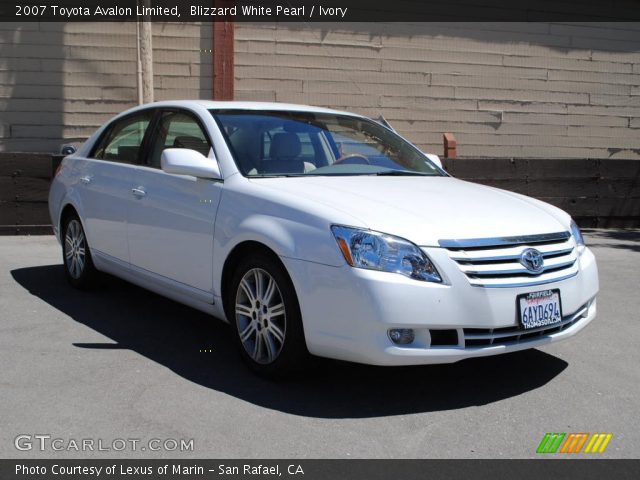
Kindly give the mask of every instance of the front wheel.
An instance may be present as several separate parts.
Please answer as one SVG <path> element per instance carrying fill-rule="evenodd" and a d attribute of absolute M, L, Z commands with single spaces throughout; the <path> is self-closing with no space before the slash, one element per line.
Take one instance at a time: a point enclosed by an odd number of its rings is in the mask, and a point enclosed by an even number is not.
<path fill-rule="evenodd" d="M 63 227 L 63 258 L 66 277 L 69 283 L 73 286 L 80 289 L 85 289 L 93 285 L 97 272 L 94 266 L 84 230 L 80 221 L 76 215 L 71 215 L 66 220 Z"/>
<path fill-rule="evenodd" d="M 232 314 L 230 319 L 243 358 L 250 368 L 260 374 L 271 377 L 285 377 L 301 369 L 308 357 L 298 301 L 292 283 L 284 269 L 277 259 L 265 254 L 258 254 L 242 260 L 236 270 L 233 281 L 232 298 L 228 310 Z"/>

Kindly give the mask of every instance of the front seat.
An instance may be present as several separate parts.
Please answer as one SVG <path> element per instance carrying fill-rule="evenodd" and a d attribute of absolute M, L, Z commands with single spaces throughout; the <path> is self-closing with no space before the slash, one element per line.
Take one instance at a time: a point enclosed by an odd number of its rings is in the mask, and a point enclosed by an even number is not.
<path fill-rule="evenodd" d="M 300 140 L 297 134 L 290 132 L 282 132 L 274 135 L 271 141 L 269 153 L 269 159 L 263 160 L 261 167 L 262 173 L 272 174 L 285 173 L 304 173 L 305 169 L 305 162 L 299 158 L 302 148 Z"/>
<path fill-rule="evenodd" d="M 173 148 L 182 148 L 191 149 L 199 152 L 206 157 L 208 156 L 210 147 L 209 147 L 208 143 L 200 138 L 193 136 L 176 136 L 173 143 Z"/>

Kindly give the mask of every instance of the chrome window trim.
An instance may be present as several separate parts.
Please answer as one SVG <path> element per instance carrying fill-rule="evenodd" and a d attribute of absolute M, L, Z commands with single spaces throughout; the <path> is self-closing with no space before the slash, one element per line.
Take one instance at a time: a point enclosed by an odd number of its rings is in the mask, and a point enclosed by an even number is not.
<path fill-rule="evenodd" d="M 564 240 L 568 240 L 571 236 L 570 232 L 566 231 L 534 235 L 504 237 L 465 239 L 442 239 L 437 241 L 440 247 L 451 249 L 477 248 L 486 247 L 499 247 L 507 245 L 529 244 L 536 243 L 557 241 Z"/>

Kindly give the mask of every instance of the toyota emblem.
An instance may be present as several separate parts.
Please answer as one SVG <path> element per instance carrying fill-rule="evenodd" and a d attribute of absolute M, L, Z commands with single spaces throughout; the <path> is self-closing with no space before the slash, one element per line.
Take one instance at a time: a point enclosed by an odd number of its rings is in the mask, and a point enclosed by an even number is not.
<path fill-rule="evenodd" d="M 528 270 L 533 273 L 540 273 L 543 269 L 544 259 L 542 253 L 537 250 L 532 248 L 528 248 L 523 251 L 520 257 L 520 263 Z"/>

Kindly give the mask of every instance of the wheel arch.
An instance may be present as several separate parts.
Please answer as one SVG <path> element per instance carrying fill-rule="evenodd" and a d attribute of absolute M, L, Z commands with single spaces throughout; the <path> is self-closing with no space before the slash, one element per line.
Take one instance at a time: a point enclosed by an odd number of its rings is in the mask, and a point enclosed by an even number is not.
<path fill-rule="evenodd" d="M 73 215 L 77 216 L 81 224 L 89 246 L 91 245 L 91 241 L 82 213 L 82 209 L 78 205 L 78 204 L 68 197 L 62 204 L 58 218 L 57 222 L 58 230 L 60 233 L 60 241 L 63 242 L 63 234 L 62 230 L 64 223 L 68 217 L 68 216 Z"/>
<path fill-rule="evenodd" d="M 234 246 L 226 257 L 221 274 L 220 292 L 224 313 L 229 323 L 233 317 L 230 313 L 230 307 L 228 299 L 231 286 L 231 281 L 238 265 L 243 258 L 252 253 L 260 253 L 265 254 L 270 257 L 280 265 L 292 284 L 297 297 L 297 292 L 291 276 L 286 267 L 275 250 L 264 243 L 256 240 L 245 240 Z"/>
<path fill-rule="evenodd" d="M 66 215 L 68 215 L 70 211 L 74 211 L 80 220 L 86 234 L 85 222 L 84 221 L 84 211 L 82 199 L 79 194 L 78 190 L 74 188 L 65 188 L 66 191 L 62 192 L 59 200 L 54 202 L 58 205 L 57 210 L 57 227 L 61 228 Z"/>
<path fill-rule="evenodd" d="M 58 227 L 61 229 L 68 217 L 74 215 L 80 218 L 78 211 L 72 203 L 66 203 L 61 210 L 59 217 L 58 223 Z"/>

